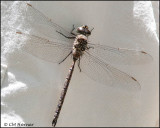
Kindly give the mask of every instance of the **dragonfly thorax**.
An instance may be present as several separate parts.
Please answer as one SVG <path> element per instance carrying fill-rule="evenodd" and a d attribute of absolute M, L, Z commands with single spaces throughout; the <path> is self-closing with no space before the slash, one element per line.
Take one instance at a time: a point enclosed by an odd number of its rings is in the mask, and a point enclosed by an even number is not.
<path fill-rule="evenodd" d="M 72 54 L 73 52 L 73 58 L 77 60 L 81 55 L 82 57 L 83 52 L 86 50 L 87 46 L 87 37 L 84 35 L 77 35 L 77 36 L 73 44 L 73 49 Z"/>

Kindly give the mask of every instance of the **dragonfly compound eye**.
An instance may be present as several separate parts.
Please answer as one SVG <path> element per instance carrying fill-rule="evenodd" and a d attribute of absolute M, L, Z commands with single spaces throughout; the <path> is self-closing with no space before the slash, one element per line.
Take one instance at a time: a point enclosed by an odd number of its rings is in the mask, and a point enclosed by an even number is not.
<path fill-rule="evenodd" d="M 84 28 L 82 27 L 78 27 L 77 32 L 81 34 L 84 32 Z"/>

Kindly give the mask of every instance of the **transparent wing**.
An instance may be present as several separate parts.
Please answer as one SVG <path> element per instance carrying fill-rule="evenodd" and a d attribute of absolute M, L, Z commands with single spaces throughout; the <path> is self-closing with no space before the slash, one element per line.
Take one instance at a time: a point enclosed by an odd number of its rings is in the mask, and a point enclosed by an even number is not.
<path fill-rule="evenodd" d="M 91 47 L 88 52 L 93 55 L 101 58 L 105 61 L 117 64 L 132 64 L 130 65 L 139 64 L 144 64 L 152 61 L 152 56 L 147 53 L 143 51 L 142 51 L 127 49 L 116 48 L 104 45 L 97 44 L 93 44 L 89 43 L 88 46 Z"/>
<path fill-rule="evenodd" d="M 73 37 L 73 35 L 69 32 L 60 26 L 55 23 L 50 19 L 47 17 L 41 12 L 35 8 L 30 4 L 29 5 L 27 2 L 26 7 L 27 5 L 26 14 L 27 21 L 32 27 L 33 30 L 34 28 L 39 32 L 51 38 L 54 38 L 61 39 L 69 41 L 73 41 L 73 40 L 65 38 L 65 37 L 56 32 L 56 31 L 60 32 L 69 37 Z"/>
<path fill-rule="evenodd" d="M 133 91 L 138 90 L 140 90 L 141 87 L 138 81 L 133 77 L 111 66 L 102 61 L 98 58 L 94 56 L 87 52 L 85 52 L 82 57 L 81 60 L 81 64 L 80 64 L 82 71 L 83 72 L 88 76 L 94 80 L 101 83 L 106 85 L 115 86 L 129 90 Z"/>
<path fill-rule="evenodd" d="M 27 43 L 23 45 L 22 49 L 27 52 L 41 59 L 51 62 L 58 63 L 62 61 L 71 51 L 72 49 L 72 45 L 70 44 L 65 43 L 67 42 L 61 41 L 57 41 L 59 40 L 53 41 L 48 40 L 44 38 L 43 38 L 33 35 L 26 34 L 21 32 L 17 32 L 17 35 L 21 37 L 19 38 L 23 38 L 26 42 Z"/>

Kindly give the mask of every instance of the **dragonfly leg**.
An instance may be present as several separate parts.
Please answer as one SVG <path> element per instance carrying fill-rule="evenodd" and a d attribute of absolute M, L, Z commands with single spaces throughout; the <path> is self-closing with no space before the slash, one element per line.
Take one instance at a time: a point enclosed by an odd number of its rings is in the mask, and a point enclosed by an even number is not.
<path fill-rule="evenodd" d="M 90 46 L 86 48 L 88 49 L 87 50 L 89 50 L 91 48 L 95 49 L 93 48 L 95 47 Z"/>
<path fill-rule="evenodd" d="M 90 31 L 92 32 L 93 28 L 94 29 L 93 27 Z"/>
<path fill-rule="evenodd" d="M 70 33 L 75 36 L 78 36 L 74 33 L 73 32 L 75 29 L 75 27 L 73 23 L 73 27 Z"/>
<path fill-rule="evenodd" d="M 60 34 L 66 38 L 71 39 L 75 39 L 75 37 L 68 37 L 62 33 L 58 31 L 55 31 Z"/>
<path fill-rule="evenodd" d="M 78 66 L 81 73 L 80 62 L 80 56 L 78 60 Z"/>
<path fill-rule="evenodd" d="M 66 60 L 68 56 L 73 52 L 71 51 L 59 64 L 60 64 Z"/>

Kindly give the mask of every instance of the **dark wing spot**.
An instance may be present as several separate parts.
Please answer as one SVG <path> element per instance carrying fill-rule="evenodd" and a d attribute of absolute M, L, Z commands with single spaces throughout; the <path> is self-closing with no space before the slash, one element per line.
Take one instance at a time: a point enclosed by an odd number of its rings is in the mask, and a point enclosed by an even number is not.
<path fill-rule="evenodd" d="M 146 52 L 142 51 L 140 52 L 146 54 L 148 54 Z"/>
<path fill-rule="evenodd" d="M 22 32 L 15 32 L 18 34 L 22 34 Z"/>
<path fill-rule="evenodd" d="M 137 81 L 134 77 L 130 77 L 135 81 Z"/>
<path fill-rule="evenodd" d="M 28 3 L 27 4 L 27 5 L 32 7 L 32 5 Z"/>

